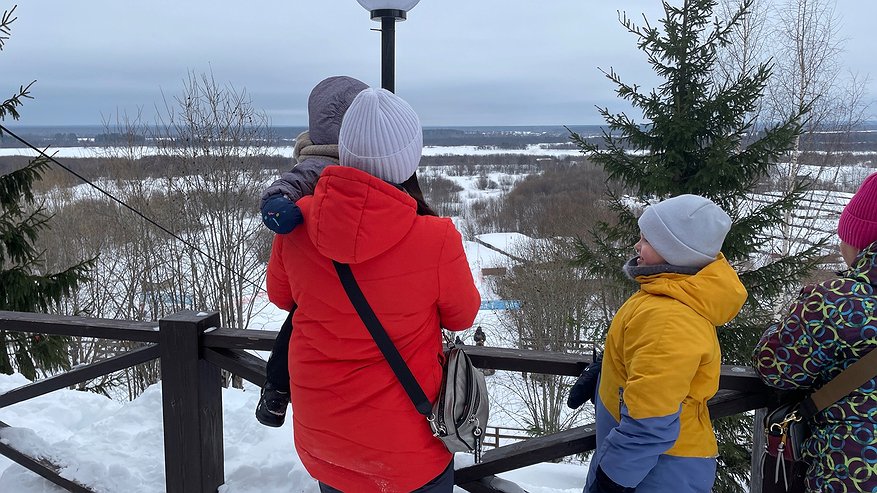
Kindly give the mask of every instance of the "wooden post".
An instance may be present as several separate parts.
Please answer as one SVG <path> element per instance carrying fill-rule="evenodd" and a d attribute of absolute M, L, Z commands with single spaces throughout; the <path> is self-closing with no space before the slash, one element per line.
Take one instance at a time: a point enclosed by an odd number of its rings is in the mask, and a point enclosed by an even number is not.
<path fill-rule="evenodd" d="M 220 318 L 217 312 L 208 313 L 185 310 L 159 321 L 159 338 L 162 386 L 166 487 L 167 493 L 215 493 L 220 485 L 224 483 L 224 458 L 222 428 L 221 370 L 201 358 L 200 336 L 208 327 L 218 327 Z"/>
<path fill-rule="evenodd" d="M 753 440 L 753 444 L 751 464 L 751 476 L 750 493 L 761 493 L 763 480 L 761 466 L 762 457 L 765 452 L 765 439 L 763 422 L 767 411 L 765 407 L 756 410 L 754 415 Z"/>

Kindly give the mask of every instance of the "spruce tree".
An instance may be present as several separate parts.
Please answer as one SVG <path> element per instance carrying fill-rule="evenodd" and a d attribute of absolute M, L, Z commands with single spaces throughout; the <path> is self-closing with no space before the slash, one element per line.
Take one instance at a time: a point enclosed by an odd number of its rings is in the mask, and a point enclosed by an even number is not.
<path fill-rule="evenodd" d="M 613 222 L 600 222 L 579 245 L 577 262 L 603 281 L 615 299 L 622 301 L 637 287 L 622 275 L 621 266 L 634 255 L 633 246 L 639 236 L 637 217 L 644 205 L 676 195 L 688 193 L 707 196 L 728 212 L 734 222 L 723 246 L 723 253 L 737 270 L 750 295 L 741 313 L 729 324 L 718 329 L 724 364 L 750 364 L 751 352 L 760 335 L 773 318 L 780 297 L 797 288 L 800 279 L 818 265 L 826 238 L 801 247 L 794 257 L 774 259 L 763 248 L 771 244 L 772 231 L 797 204 L 809 185 L 801 178 L 785 192 L 756 194 L 771 169 L 792 146 L 808 108 L 791 108 L 787 116 L 762 128 L 755 128 L 753 115 L 772 71 L 768 63 L 724 81 L 718 78 L 717 53 L 730 43 L 730 36 L 750 7 L 752 0 L 742 0 L 739 10 L 724 23 L 713 16 L 717 0 L 684 0 L 679 8 L 664 1 L 664 17 L 656 27 L 646 20 L 640 26 L 621 13 L 620 23 L 634 38 L 661 82 L 650 92 L 625 81 L 611 69 L 604 73 L 616 86 L 616 95 L 642 112 L 642 120 L 598 108 L 607 125 L 599 142 L 591 143 L 573 132 L 572 139 L 593 162 L 603 167 L 622 191 L 608 193 L 608 204 L 617 217 Z M 741 485 L 749 482 L 752 417 L 737 416 L 714 421 L 719 443 L 719 473 L 714 491 L 730 492 L 743 491 Z"/>
<path fill-rule="evenodd" d="M 49 218 L 44 208 L 37 204 L 32 189 L 33 183 L 38 180 L 49 166 L 49 161 L 43 156 L 30 161 L 25 167 L 0 176 L 0 310 L 45 312 L 71 293 L 84 278 L 91 262 L 82 262 L 61 272 L 47 273 L 42 253 L 35 244 L 40 231 L 48 227 Z M 0 373 L 11 374 L 15 369 L 31 380 L 35 378 L 37 367 L 47 372 L 69 367 L 67 352 L 69 338 L 0 330 Z M 19 118 L 18 109 L 29 96 L 29 86 L 21 86 L 18 91 L 0 104 L 0 123 L 10 116 L 14 121 Z M 15 19 L 13 8 L 4 12 L 0 22 L 0 51 L 10 33 L 10 28 Z M 0 126 L 0 138 L 4 127 Z"/>

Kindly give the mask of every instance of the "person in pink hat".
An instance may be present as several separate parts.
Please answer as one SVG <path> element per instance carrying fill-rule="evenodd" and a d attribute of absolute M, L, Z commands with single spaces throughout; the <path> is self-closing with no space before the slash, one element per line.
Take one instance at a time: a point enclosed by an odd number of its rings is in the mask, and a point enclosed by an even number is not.
<path fill-rule="evenodd" d="M 755 349 L 754 363 L 763 381 L 770 386 L 787 390 L 815 390 L 825 384 L 847 367 L 877 347 L 877 172 L 867 177 L 841 214 L 838 226 L 841 254 L 849 269 L 840 272 L 836 278 L 815 285 L 805 286 L 782 320 L 768 328 Z M 877 492 L 877 378 L 872 378 L 869 382 L 814 416 L 811 423 L 813 434 L 806 442 L 804 453 L 809 465 L 806 482 L 808 492 L 846 491 Z"/>

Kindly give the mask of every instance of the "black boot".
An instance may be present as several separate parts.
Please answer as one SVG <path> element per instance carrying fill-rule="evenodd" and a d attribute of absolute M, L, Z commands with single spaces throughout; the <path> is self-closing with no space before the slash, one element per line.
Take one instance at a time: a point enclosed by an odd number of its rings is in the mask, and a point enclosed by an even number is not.
<path fill-rule="evenodd" d="M 255 412 L 256 418 L 261 424 L 272 427 L 279 427 L 283 425 L 289 401 L 289 391 L 281 391 L 267 382 L 261 393 L 260 399 Z"/>

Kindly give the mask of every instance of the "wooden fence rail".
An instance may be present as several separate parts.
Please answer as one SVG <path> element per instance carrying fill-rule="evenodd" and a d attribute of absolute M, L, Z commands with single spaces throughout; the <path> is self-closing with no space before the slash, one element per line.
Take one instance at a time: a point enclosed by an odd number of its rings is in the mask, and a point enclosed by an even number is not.
<path fill-rule="evenodd" d="M 529 439 L 528 430 L 522 428 L 493 426 L 487 426 L 484 433 L 482 441 L 483 447 L 498 448 L 503 440 L 515 442 Z"/>
<path fill-rule="evenodd" d="M 264 384 L 266 363 L 246 350 L 270 351 L 273 347 L 275 332 L 219 328 L 218 313 L 183 311 L 156 322 L 137 322 L 0 311 L 0 330 L 145 342 L 143 347 L 11 390 L 0 395 L 0 408 L 155 359 L 161 364 L 166 484 L 167 493 L 215 493 L 224 482 L 221 371 L 226 370 L 259 386 Z M 591 424 L 545 436 L 523 439 L 507 445 L 499 445 L 500 431 L 495 432 L 497 446 L 484 452 L 482 462 L 456 470 L 455 483 L 471 493 L 497 493 L 489 481 L 496 474 L 593 450 L 596 442 L 595 427 Z M 590 354 L 574 354 L 477 346 L 463 346 L 477 367 L 553 375 L 577 376 L 591 360 Z M 761 383 L 751 368 L 738 366 L 722 366 L 719 392 L 709 403 L 711 415 L 716 418 L 762 408 L 776 402 L 775 394 Z M 60 475 L 59 467 L 47 461 L 30 457 L 0 440 L 0 453 L 64 488 L 77 493 L 90 492 L 88 488 Z M 9 426 L 0 421 L 0 438 Z"/>

